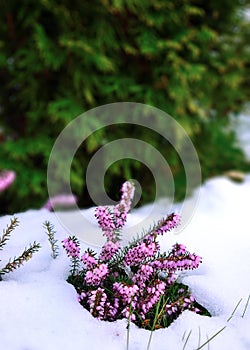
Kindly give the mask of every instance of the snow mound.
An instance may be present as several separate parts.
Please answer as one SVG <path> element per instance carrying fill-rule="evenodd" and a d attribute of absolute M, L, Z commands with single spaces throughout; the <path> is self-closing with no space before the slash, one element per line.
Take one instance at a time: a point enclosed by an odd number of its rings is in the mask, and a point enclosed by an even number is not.
<path fill-rule="evenodd" d="M 176 234 L 172 232 L 161 238 L 161 246 L 167 250 L 176 242 L 185 244 L 190 252 L 194 252 L 204 257 L 200 269 L 186 273 L 182 281 L 189 286 L 198 302 L 210 311 L 212 317 L 201 316 L 186 310 L 169 328 L 154 331 L 150 349 L 165 350 L 169 349 L 182 350 L 186 341 L 185 350 L 195 350 L 216 333 L 220 332 L 209 344 L 209 350 L 233 349 L 242 350 L 250 349 L 250 306 L 246 308 L 247 301 L 250 293 L 250 281 L 249 277 L 250 265 L 250 217 L 249 212 L 250 184 L 250 176 L 247 176 L 244 183 L 237 184 L 224 177 L 215 178 L 208 181 L 202 186 L 197 209 L 190 223 Z M 71 224 L 71 232 L 65 228 L 55 213 L 51 213 L 44 209 L 39 211 L 33 210 L 16 214 L 20 222 L 19 226 L 12 234 L 4 250 L 0 252 L 1 266 L 11 257 L 16 256 L 22 252 L 24 247 L 36 240 L 42 247 L 29 262 L 19 269 L 4 276 L 0 284 L 0 339 L 1 349 L 16 350 L 88 349 L 117 350 L 126 349 L 127 334 L 126 321 L 122 319 L 113 323 L 96 320 L 78 304 L 76 290 L 66 282 L 69 271 L 69 262 L 59 242 L 74 231 L 88 229 L 90 234 L 97 235 L 101 233 L 94 219 L 94 211 L 92 207 L 84 212 L 89 218 L 88 227 L 79 227 L 76 218 L 78 217 L 75 212 L 65 212 L 65 222 Z M 150 207 L 146 206 L 133 212 L 129 217 L 125 232 L 130 238 L 136 229 L 139 234 L 142 227 L 146 228 L 149 221 L 145 222 L 143 217 Z M 129 346 L 130 350 L 146 350 L 150 332 L 131 325 Z M 58 258 L 53 260 L 43 224 L 47 219 L 54 225 L 60 249 Z M 159 215 L 150 218 L 151 222 L 160 218 L 166 211 L 163 200 L 158 203 Z M 0 230 L 6 227 L 11 216 L 0 217 Z M 88 246 L 82 241 L 82 250 Z M 175 207 L 177 211 L 181 208 L 181 203 Z M 202 349 L 208 349 L 207 344 Z M 237 309 L 233 312 L 238 303 Z"/>

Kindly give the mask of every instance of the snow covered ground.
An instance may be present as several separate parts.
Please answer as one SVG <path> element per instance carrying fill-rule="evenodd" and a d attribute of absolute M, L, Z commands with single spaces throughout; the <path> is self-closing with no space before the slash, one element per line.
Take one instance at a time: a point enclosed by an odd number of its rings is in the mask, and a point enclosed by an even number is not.
<path fill-rule="evenodd" d="M 242 318 L 250 291 L 250 218 L 249 209 L 250 187 L 250 174 L 243 183 L 237 184 L 224 177 L 213 178 L 202 186 L 200 198 L 195 214 L 189 224 L 181 231 L 166 234 L 161 240 L 162 248 L 167 249 L 176 242 L 185 244 L 189 250 L 204 257 L 200 268 L 183 276 L 183 282 L 189 285 L 196 299 L 210 311 L 212 317 L 201 316 L 186 310 L 168 329 L 154 331 L 150 349 L 165 350 L 193 350 L 226 326 L 204 349 L 217 350 L 228 349 L 245 350 L 250 349 L 250 304 Z M 13 350 L 59 350 L 79 349 L 126 350 L 127 332 L 125 319 L 110 323 L 96 320 L 77 302 L 77 295 L 73 287 L 66 282 L 69 268 L 69 262 L 62 248 L 57 259 L 53 260 L 43 225 L 44 220 L 50 220 L 55 226 L 57 233 L 56 237 L 59 242 L 70 234 L 88 230 L 89 234 L 101 232 L 95 222 L 92 209 L 85 211 L 91 220 L 86 227 L 78 227 L 75 213 L 65 213 L 65 220 L 72 224 L 71 229 L 76 232 L 67 232 L 55 214 L 43 210 L 37 211 L 32 210 L 15 215 L 20 219 L 20 225 L 12 234 L 4 250 L 0 252 L 0 267 L 12 256 L 16 256 L 22 252 L 24 247 L 35 240 L 41 243 L 42 247 L 29 262 L 19 269 L 4 276 L 0 284 L 0 349 Z M 129 350 L 146 350 L 150 332 L 132 325 L 130 329 Z M 134 231 L 135 224 L 146 227 L 143 218 L 151 206 L 146 206 L 130 213 L 126 232 Z M 163 202 L 159 202 L 157 212 L 160 217 L 167 212 Z M 10 217 L 0 217 L 0 231 L 8 224 Z M 240 300 L 241 301 L 232 317 L 228 320 Z M 147 222 L 157 218 L 152 216 Z M 83 241 L 82 248 L 87 247 Z"/>

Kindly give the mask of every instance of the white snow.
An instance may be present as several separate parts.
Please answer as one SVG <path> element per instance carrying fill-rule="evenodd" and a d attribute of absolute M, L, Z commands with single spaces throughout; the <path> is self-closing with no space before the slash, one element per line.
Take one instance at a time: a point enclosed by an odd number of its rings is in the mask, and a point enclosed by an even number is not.
<path fill-rule="evenodd" d="M 0 349 L 17 350 L 61 350 L 80 349 L 125 350 L 127 340 L 126 319 L 112 323 L 96 320 L 78 303 L 75 288 L 66 282 L 69 269 L 69 261 L 59 242 L 69 235 L 87 230 L 90 238 L 92 234 L 100 237 L 100 231 L 93 217 L 93 208 L 82 212 L 89 220 L 85 227 L 80 227 L 79 213 L 69 212 L 62 214 L 60 218 L 44 209 L 39 211 L 32 210 L 16 215 L 20 221 L 20 226 L 13 232 L 9 241 L 0 254 L 0 268 L 11 257 L 16 256 L 22 252 L 24 247 L 35 240 L 41 243 L 42 247 L 29 262 L 19 269 L 4 276 L 0 284 Z M 165 350 L 188 350 L 195 350 L 209 338 L 226 326 L 210 343 L 202 348 L 213 350 L 229 349 L 244 350 L 250 349 L 250 304 L 242 318 L 250 291 L 250 218 L 249 209 L 250 187 L 250 176 L 246 176 L 245 183 L 237 184 L 224 177 L 219 177 L 209 180 L 202 186 L 199 203 L 192 219 L 183 229 L 165 235 L 161 240 L 162 247 L 167 250 L 176 242 L 185 244 L 189 250 L 203 256 L 203 262 L 199 269 L 187 273 L 183 278 L 183 282 L 189 285 L 196 299 L 210 311 L 212 317 L 201 316 L 188 311 L 184 312 L 169 328 L 157 330 L 153 334 L 150 349 Z M 163 200 L 157 204 L 157 215 L 153 214 L 144 221 L 144 217 L 150 210 L 150 205 L 136 210 L 129 217 L 126 232 L 128 236 L 143 227 L 147 228 L 148 224 L 162 216 L 166 211 Z M 129 350 L 146 350 L 150 332 L 131 325 L 129 335 Z M 52 259 L 50 247 L 43 226 L 45 220 L 52 222 L 57 232 L 56 237 L 60 246 L 58 259 Z M 0 217 L 0 231 L 9 223 L 10 216 Z M 229 321 L 227 322 L 240 299 L 240 304 Z M 82 250 L 88 245 L 82 241 Z M 176 205 L 176 211 L 180 210 L 181 206 Z"/>

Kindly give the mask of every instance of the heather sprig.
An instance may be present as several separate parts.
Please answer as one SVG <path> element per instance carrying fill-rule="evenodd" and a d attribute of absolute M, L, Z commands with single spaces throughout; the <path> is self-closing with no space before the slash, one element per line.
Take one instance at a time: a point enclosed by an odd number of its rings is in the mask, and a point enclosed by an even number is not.
<path fill-rule="evenodd" d="M 80 246 L 79 242 L 75 236 L 74 236 L 66 238 L 62 241 L 63 245 L 64 248 L 68 256 L 71 260 L 71 275 L 75 275 L 79 266 L 80 262 Z"/>
<path fill-rule="evenodd" d="M 34 253 L 38 251 L 40 248 L 40 244 L 35 242 L 32 244 L 30 244 L 29 248 L 25 248 L 21 255 L 12 259 L 10 258 L 8 263 L 3 267 L 0 270 L 0 280 L 2 279 L 2 275 L 6 274 L 13 271 L 18 268 L 22 265 L 27 261 L 31 259 Z M 6 244 L 9 239 L 12 232 L 19 224 L 18 218 L 14 217 L 11 220 L 9 225 L 7 225 L 6 229 L 3 230 L 3 234 L 0 238 L 0 250 L 3 250 L 3 248 Z"/>
<path fill-rule="evenodd" d="M 34 253 L 38 251 L 40 248 L 41 247 L 39 243 L 34 242 L 33 244 L 30 244 L 29 248 L 25 248 L 22 254 L 19 256 L 9 260 L 9 261 L 0 271 L 0 275 L 2 275 L 13 271 L 23 265 L 24 263 L 25 262 L 31 259 Z"/>
<path fill-rule="evenodd" d="M 135 188 L 132 182 L 126 181 L 122 186 L 121 191 L 122 193 L 120 202 L 112 208 L 107 206 L 100 206 L 96 208 L 95 216 L 99 225 L 103 232 L 103 235 L 106 237 L 107 241 L 118 242 L 120 237 L 120 232 L 121 228 L 125 225 L 127 219 L 127 215 L 130 211 L 133 199 Z"/>
<path fill-rule="evenodd" d="M 52 253 L 51 255 L 53 259 L 56 259 L 57 255 L 58 257 L 58 252 L 59 248 L 57 244 L 57 240 L 55 238 L 55 232 L 54 227 L 49 221 L 45 221 L 43 225 L 46 230 L 46 233 L 48 237 L 49 242 L 51 247 Z"/>
<path fill-rule="evenodd" d="M 19 223 L 18 219 L 15 217 L 13 217 L 10 222 L 10 225 L 7 225 L 6 229 L 3 230 L 3 234 L 1 238 L 0 236 L 0 250 L 3 250 L 3 248 L 9 239 L 12 232 L 17 226 L 18 228 Z"/>
<path fill-rule="evenodd" d="M 167 326 L 186 309 L 206 314 L 206 310 L 197 304 L 187 287 L 179 282 L 180 272 L 197 268 L 201 262 L 201 257 L 195 254 L 191 254 L 183 244 L 175 243 L 169 252 L 161 252 L 158 237 L 175 228 L 180 223 L 180 215 L 173 213 L 158 221 L 148 230 L 124 247 L 121 246 L 119 237 L 121 230 L 127 219 L 127 215 L 131 207 L 134 193 L 134 185 L 127 181 L 122 187 L 122 194 L 120 202 L 115 207 L 101 206 L 96 209 L 95 216 L 107 240 L 101 249 L 99 255 L 88 248 L 81 256 L 79 241 L 73 236 L 64 240 L 63 245 L 74 266 L 68 278 L 68 282 L 74 285 L 78 293 L 78 301 L 94 316 L 101 320 L 113 321 L 125 317 L 129 322 L 133 322 L 139 326 L 150 330 Z"/>

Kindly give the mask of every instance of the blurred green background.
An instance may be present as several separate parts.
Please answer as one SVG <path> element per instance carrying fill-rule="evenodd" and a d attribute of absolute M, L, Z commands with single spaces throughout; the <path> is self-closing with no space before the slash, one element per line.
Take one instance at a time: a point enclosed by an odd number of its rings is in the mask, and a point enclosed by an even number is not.
<path fill-rule="evenodd" d="M 46 181 L 47 162 L 54 142 L 59 134 L 68 123 L 81 113 L 95 107 L 108 103 L 126 101 L 145 103 L 167 112 L 183 126 L 191 138 L 199 154 L 203 179 L 234 169 L 248 172 L 250 168 L 236 142 L 234 131 L 229 128 L 230 116 L 239 114 L 250 97 L 249 66 L 250 50 L 249 46 L 250 30 L 245 14 L 249 1 L 213 0 L 209 1 L 201 0 L 97 0 L 93 1 L 45 0 L 0 0 L 0 170 L 13 169 L 17 175 L 16 181 L 9 189 L 0 194 L 0 214 L 41 207 L 48 197 Z M 128 126 L 121 128 L 106 127 L 91 135 L 82 145 L 74 160 L 72 167 L 72 190 L 78 196 L 80 206 L 92 206 L 85 184 L 85 170 L 93 154 L 104 144 L 121 137 L 132 137 L 149 142 L 165 156 L 175 177 L 177 198 L 181 198 L 185 190 L 185 177 L 177 154 L 161 137 L 144 128 L 132 128 Z M 143 194 L 140 204 L 154 200 L 154 180 L 149 170 L 141 163 L 126 159 L 111 166 L 105 179 L 108 194 L 115 199 L 121 183 L 127 178 L 135 178 L 141 183 Z"/>

